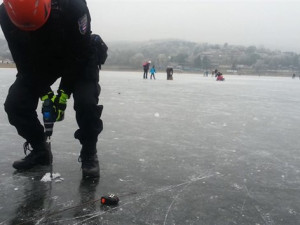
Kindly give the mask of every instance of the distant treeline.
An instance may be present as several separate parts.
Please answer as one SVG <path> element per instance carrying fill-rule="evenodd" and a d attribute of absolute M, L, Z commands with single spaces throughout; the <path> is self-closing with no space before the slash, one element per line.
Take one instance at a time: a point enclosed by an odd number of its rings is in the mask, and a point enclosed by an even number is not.
<path fill-rule="evenodd" d="M 163 40 L 159 41 L 151 41 L 142 43 L 140 42 L 136 43 L 130 42 L 108 43 L 109 47 L 109 56 L 105 66 L 108 68 L 118 68 L 134 70 L 141 70 L 143 61 L 150 60 L 154 66 L 159 70 L 164 70 L 169 65 L 178 70 L 196 72 L 210 71 L 216 69 L 224 69 L 238 74 L 243 72 L 260 74 L 267 73 L 272 73 L 275 71 L 296 72 L 300 70 L 300 59 L 299 54 L 292 52 L 273 51 L 262 47 L 250 46 L 237 46 L 226 43 L 222 45 L 216 45 L 205 43 L 199 43 L 177 40 Z"/>
<path fill-rule="evenodd" d="M 109 49 L 107 61 L 103 68 L 111 69 L 134 70 L 142 70 L 142 63 L 150 60 L 156 67 L 158 71 L 164 71 L 167 66 L 171 66 L 178 71 L 201 72 L 208 70 L 221 69 L 235 73 L 240 74 L 245 72 L 259 74 L 264 74 L 283 71 L 288 73 L 300 71 L 300 55 L 293 52 L 285 52 L 277 50 L 272 50 L 261 47 L 251 46 L 238 46 L 225 43 L 222 45 L 203 43 L 199 43 L 179 40 L 155 40 L 157 41 L 139 42 L 107 42 Z M 3 60 L 7 59 L 12 60 L 5 40 L 0 39 L 0 59 Z"/>

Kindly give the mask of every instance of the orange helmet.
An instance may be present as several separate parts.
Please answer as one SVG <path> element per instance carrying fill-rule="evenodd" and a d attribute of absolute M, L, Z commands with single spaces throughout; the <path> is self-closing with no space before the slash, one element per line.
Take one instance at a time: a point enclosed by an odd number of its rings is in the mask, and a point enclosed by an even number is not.
<path fill-rule="evenodd" d="M 3 0 L 4 5 L 8 15 L 13 24 L 19 28 L 19 29 L 27 31 L 33 31 L 38 29 L 44 25 L 49 17 L 51 9 L 51 0 Z"/>

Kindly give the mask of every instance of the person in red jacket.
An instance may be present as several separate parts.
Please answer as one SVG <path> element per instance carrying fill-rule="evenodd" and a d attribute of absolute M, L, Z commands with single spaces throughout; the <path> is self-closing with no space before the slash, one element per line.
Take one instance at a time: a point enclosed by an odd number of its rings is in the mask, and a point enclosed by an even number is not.
<path fill-rule="evenodd" d="M 220 72 L 217 72 L 217 79 L 215 80 L 219 81 L 223 81 L 226 79 L 222 76 L 224 75 Z"/>
<path fill-rule="evenodd" d="M 75 138 L 79 140 L 82 146 L 80 153 L 82 172 L 83 177 L 99 177 L 99 165 L 96 146 L 99 135 L 103 128 L 101 117 L 103 106 L 98 104 L 100 91 L 99 80 L 99 71 L 106 58 L 107 47 L 99 36 L 91 33 L 90 14 L 85 0 L 25 0 L 4 0 L 0 7 L 0 21 L 2 29 L 17 68 L 16 80 L 11 86 L 4 105 L 10 123 L 16 127 L 18 134 L 26 140 L 25 147 L 30 145 L 32 149 L 26 157 L 13 163 L 13 167 L 18 170 L 27 170 L 39 165 L 52 165 L 52 155 L 51 150 L 45 141 L 44 127 L 40 123 L 36 111 L 39 99 L 50 102 L 50 105 L 55 113 L 54 120 L 59 121 L 63 120 L 68 99 L 73 95 L 77 121 L 79 128 L 75 133 Z M 57 94 L 52 91 L 51 86 L 58 78 L 61 78 Z"/>

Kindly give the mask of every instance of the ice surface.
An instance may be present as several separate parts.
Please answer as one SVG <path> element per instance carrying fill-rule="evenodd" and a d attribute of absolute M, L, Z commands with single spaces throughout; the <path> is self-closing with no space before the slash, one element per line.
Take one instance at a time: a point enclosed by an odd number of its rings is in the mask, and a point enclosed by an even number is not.
<path fill-rule="evenodd" d="M 0 112 L 1 172 L 0 179 L 0 224 L 121 224 L 160 224 L 249 225 L 297 225 L 300 220 L 300 112 L 300 80 L 287 77 L 225 76 L 226 82 L 216 82 L 214 78 L 201 75 L 174 74 L 174 80 L 167 82 L 165 73 L 156 73 L 157 80 L 142 80 L 142 72 L 116 72 L 102 71 L 100 83 L 102 87 L 100 103 L 104 105 L 103 115 L 104 129 L 100 136 L 98 145 L 101 173 L 101 180 L 82 180 L 78 157 L 81 145 L 72 137 L 77 127 L 71 99 L 68 103 L 65 121 L 55 124 L 52 145 L 54 157 L 53 171 L 59 171 L 65 181 L 58 184 L 54 182 L 41 182 L 42 177 L 51 171 L 44 167 L 21 173 L 15 173 L 11 165 L 14 160 L 23 157 L 22 145 L 23 141 L 17 134 L 15 128 L 10 126 L 3 108 Z M 14 79 L 15 69 L 0 69 L 0 105 L 4 103 L 8 89 Z M 100 206 L 100 196 L 113 193 L 120 197 L 119 205 L 113 208 Z"/>

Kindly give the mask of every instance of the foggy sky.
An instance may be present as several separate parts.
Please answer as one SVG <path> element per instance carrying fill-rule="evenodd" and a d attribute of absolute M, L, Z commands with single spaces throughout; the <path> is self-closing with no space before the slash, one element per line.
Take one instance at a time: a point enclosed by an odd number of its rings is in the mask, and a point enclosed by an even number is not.
<path fill-rule="evenodd" d="M 99 33 L 106 42 L 123 40 L 136 41 L 143 41 L 161 39 L 180 39 L 189 41 L 202 42 L 213 44 L 222 44 L 226 43 L 234 45 L 254 45 L 258 47 L 266 47 L 274 50 L 293 51 L 300 53 L 300 0 L 296 1 L 286 0 L 238 0 L 234 1 L 226 0 L 87 0 L 92 18 L 92 29 L 95 33 Z"/>

